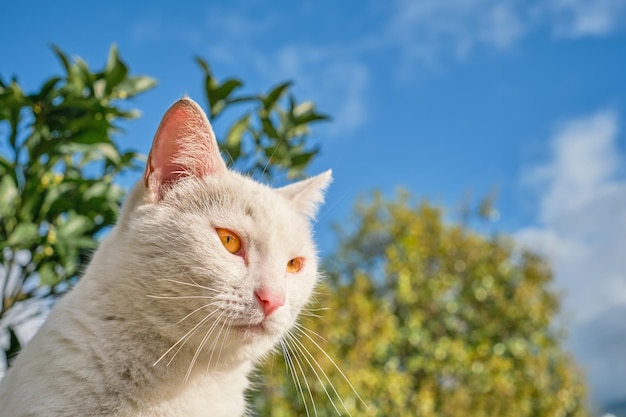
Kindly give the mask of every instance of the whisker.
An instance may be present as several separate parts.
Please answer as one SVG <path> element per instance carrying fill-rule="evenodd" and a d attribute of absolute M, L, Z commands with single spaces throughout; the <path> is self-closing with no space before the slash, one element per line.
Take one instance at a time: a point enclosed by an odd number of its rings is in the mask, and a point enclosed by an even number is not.
<path fill-rule="evenodd" d="M 337 364 L 332 358 L 307 332 L 314 332 L 306 327 L 302 327 L 298 328 L 300 334 L 306 337 L 309 341 L 315 345 L 337 370 L 349 386 L 362 405 L 363 404 L 369 411 L 370 409 L 366 402 L 362 398 L 349 380 L 345 374 Z M 312 356 L 310 352 L 305 349 L 308 354 Z M 300 344 L 303 343 L 295 339 L 293 339 L 298 341 Z"/>
<path fill-rule="evenodd" d="M 345 193 L 342 195 L 329 206 L 327 207 L 325 211 L 318 216 L 317 217 L 314 222 L 313 225 L 315 225 L 323 218 L 330 213 L 331 210 L 344 199 L 347 195 L 347 193 Z"/>
<path fill-rule="evenodd" d="M 214 299 L 214 297 L 212 296 L 195 295 L 191 296 L 175 296 L 155 295 L 147 295 L 147 297 L 157 299 Z"/>
<path fill-rule="evenodd" d="M 327 343 L 328 343 L 328 340 L 324 337 L 322 336 L 318 333 L 306 327 L 299 323 L 295 323 L 295 325 L 294 327 L 301 332 L 306 331 L 314 335 L 323 341 Z"/>
<path fill-rule="evenodd" d="M 301 311 L 307 312 L 311 312 L 324 311 L 331 310 L 331 308 L 327 307 L 320 307 L 316 308 L 303 308 L 303 310 Z"/>
<path fill-rule="evenodd" d="M 328 399 L 338 415 L 342 414 L 336 405 L 331 394 L 326 387 L 326 385 L 318 373 L 315 368 L 317 367 L 324 377 L 330 386 L 336 396 L 350 417 L 351 415 L 341 396 L 335 388 L 332 382 L 321 366 L 314 357 L 298 339 L 290 335 L 290 341 L 294 342 L 294 346 L 305 360 L 306 361 L 320 383 Z M 314 360 L 312 363 L 310 359 Z"/>
<path fill-rule="evenodd" d="M 270 164 L 275 154 L 280 146 L 285 140 L 285 138 L 283 136 L 281 139 L 276 145 L 272 153 L 268 159 L 265 165 L 261 174 L 261 178 L 259 179 L 262 179 Z"/>
<path fill-rule="evenodd" d="M 215 310 L 206 316 L 184 335 L 165 352 L 152 366 L 155 366 L 162 360 L 177 346 L 185 340 L 203 324 L 211 318 L 215 314 Z M 171 363 L 171 359 L 168 364 Z M 181 349 L 179 349 L 176 353 Z M 182 344 L 181 347 L 182 349 Z"/>
<path fill-rule="evenodd" d="M 308 417 L 310 416 L 310 414 L 306 399 L 299 379 L 298 374 L 292 359 L 290 352 L 294 353 L 291 349 L 289 345 L 285 340 L 281 339 L 280 341 L 281 347 L 285 361 L 288 366 L 289 373 L 290 373 L 295 386 L 301 397 Z M 307 379 L 299 362 L 298 363 L 298 367 L 300 370 L 303 379 L 306 385 L 312 405 L 314 409 L 314 413 L 316 417 L 317 417 L 317 412 L 314 399 L 309 385 Z M 297 362 L 297 359 L 294 354 L 294 358 Z"/>
<path fill-rule="evenodd" d="M 192 283 L 176 280 L 168 278 L 161 278 L 161 280 L 186 286 L 191 286 L 191 287 L 203 289 L 217 293 L 221 292 L 219 290 L 205 286 L 198 284 L 191 278 L 189 278 Z"/>
<path fill-rule="evenodd" d="M 226 155 L 227 154 L 229 161 L 227 163 L 229 170 L 235 163 L 235 161 L 232 156 L 228 150 L 225 150 Z"/>
<path fill-rule="evenodd" d="M 229 313 L 224 321 L 222 321 L 222 325 L 217 335 L 214 339 L 210 347 L 211 352 L 209 358 L 208 364 L 207 365 L 207 369 L 209 369 L 215 352 L 215 348 L 223 331 L 225 327 L 227 322 L 231 320 L 231 314 Z M 225 338 L 224 338 L 221 345 L 220 350 L 218 353 L 216 364 L 218 364 L 221 356 L 221 351 L 225 342 Z"/>
<path fill-rule="evenodd" d="M 213 305 L 217 305 L 219 303 L 217 302 L 212 302 L 210 303 L 209 303 L 197 308 L 175 323 L 175 324 L 179 324 L 181 323 L 192 315 L 201 310 L 205 308 L 209 307 Z"/>
<path fill-rule="evenodd" d="M 300 316 L 308 317 L 306 318 L 311 317 L 317 319 L 324 319 L 324 316 L 318 314 L 312 313 L 302 312 L 301 311 Z"/>
<path fill-rule="evenodd" d="M 170 360 L 169 360 L 167 365 L 169 366 L 174 359 L 185 344 L 191 337 L 193 335 L 190 335 L 185 342 L 182 343 L 176 351 Z M 217 311 L 213 311 L 209 316 L 209 317 L 215 314 L 216 312 Z M 216 301 L 215 303 L 210 303 L 206 305 L 213 305 L 217 304 Z M 195 329 L 194 333 L 198 331 L 199 330 L 199 326 L 197 329 Z M 181 319 L 181 321 L 185 319 L 187 316 L 185 318 Z M 191 314 L 194 312 L 190 313 Z"/>
<path fill-rule="evenodd" d="M 226 324 L 226 328 L 225 326 L 226 331 L 225 335 L 222 339 L 222 343 L 220 347 L 220 349 L 218 353 L 217 363 L 221 362 L 220 361 L 222 352 L 227 338 L 231 330 L 231 324 L 234 320 L 234 315 L 230 314 L 225 322 Z"/>
<path fill-rule="evenodd" d="M 327 307 L 320 307 L 318 308 L 303 308 L 301 312 L 300 311 L 300 316 L 307 317 L 312 317 L 318 320 L 323 320 L 327 319 L 322 315 L 316 313 L 326 311 L 331 309 Z"/>
<path fill-rule="evenodd" d="M 188 368 L 184 381 L 187 382 L 189 377 L 196 362 L 202 350 L 206 344 L 209 338 L 213 332 L 220 321 L 221 317 L 226 313 L 223 310 L 215 320 L 203 338 L 193 357 L 191 362 Z"/>
<path fill-rule="evenodd" d="M 174 353 L 170 359 L 167 363 L 168 367 L 173 361 L 184 346 L 193 336 L 201 327 L 202 326 L 197 326 L 189 336 L 185 338 L 183 342 Z M 205 318 L 200 324 L 205 324 L 208 320 L 213 314 L 211 314 Z"/>

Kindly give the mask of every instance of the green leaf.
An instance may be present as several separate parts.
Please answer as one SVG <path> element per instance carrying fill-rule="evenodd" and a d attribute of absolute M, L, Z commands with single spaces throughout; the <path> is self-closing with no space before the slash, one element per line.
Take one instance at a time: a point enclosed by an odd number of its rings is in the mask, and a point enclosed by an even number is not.
<path fill-rule="evenodd" d="M 317 149 L 316 151 L 303 153 L 299 153 L 292 157 L 291 159 L 291 163 L 294 168 L 298 168 L 299 170 L 303 170 L 311 160 L 312 158 L 318 154 L 318 153 Z"/>
<path fill-rule="evenodd" d="M 18 196 L 18 191 L 15 183 L 13 179 L 10 175 L 6 174 L 0 178 L 0 215 L 5 216 L 14 215 Z"/>
<path fill-rule="evenodd" d="M 26 190 L 25 189 L 21 196 L 22 203 L 20 208 L 19 206 L 19 217 L 23 220 L 30 221 L 34 221 L 39 217 L 40 213 L 40 206 L 43 201 L 43 195 L 37 191 L 35 187 Z"/>
<path fill-rule="evenodd" d="M 24 222 L 17 225 L 9 237 L 8 242 L 10 246 L 26 246 L 37 241 L 40 237 L 38 233 L 38 228 L 36 224 Z"/>
<path fill-rule="evenodd" d="M 108 188 L 106 196 L 107 200 L 112 203 L 115 208 L 116 213 L 122 199 L 126 193 L 126 190 L 118 185 L 112 183 Z"/>
<path fill-rule="evenodd" d="M 194 60 L 201 68 L 205 74 L 205 76 L 207 75 L 211 75 L 210 67 L 209 66 L 206 60 L 198 56 L 194 56 Z"/>
<path fill-rule="evenodd" d="M 117 86 L 126 78 L 128 72 L 128 68 L 121 60 L 119 55 L 117 45 L 112 45 L 110 49 L 109 55 L 104 72 L 105 78 L 107 82 L 105 93 L 110 94 L 114 89 Z"/>
<path fill-rule="evenodd" d="M 106 129 L 96 128 L 86 128 L 88 129 L 83 129 L 70 137 L 70 140 L 75 143 L 84 144 L 93 144 L 101 142 L 110 143 L 110 139 L 107 135 Z"/>
<path fill-rule="evenodd" d="M 305 114 L 301 116 L 299 116 L 293 120 L 294 125 L 298 126 L 308 124 L 312 122 L 328 120 L 330 120 L 330 117 L 326 115 L 317 113 L 311 113 L 309 114 Z"/>
<path fill-rule="evenodd" d="M 59 282 L 59 278 L 58 274 L 54 270 L 54 264 L 50 262 L 46 262 L 39 267 L 37 271 L 39 276 L 39 286 L 51 286 L 55 285 Z"/>
<path fill-rule="evenodd" d="M 249 102 L 258 100 L 259 99 L 255 96 L 242 96 L 234 98 L 230 98 L 227 100 L 228 104 L 233 104 L 238 103 Z"/>
<path fill-rule="evenodd" d="M 66 202 L 67 200 L 62 199 L 62 196 L 69 191 L 75 189 L 77 185 L 75 182 L 63 182 L 63 183 L 50 187 L 45 194 L 44 200 L 41 206 L 40 215 L 46 218 L 50 218 L 50 216 L 54 216 L 57 213 L 50 213 L 51 208 L 55 207 L 55 209 L 58 209 L 58 205 L 62 205 L 62 207 L 67 207 Z"/>
<path fill-rule="evenodd" d="M 149 90 L 155 87 L 158 83 L 156 79 L 146 76 L 135 76 L 125 78 L 117 87 L 118 92 L 123 96 L 126 96 L 121 98 L 129 98 Z"/>
<path fill-rule="evenodd" d="M 297 105 L 296 106 L 294 101 L 291 101 L 291 105 L 294 106 L 291 111 L 292 114 L 297 117 L 298 116 L 309 113 L 314 112 L 315 108 L 315 106 L 313 102 L 309 101 L 305 101 Z"/>
<path fill-rule="evenodd" d="M 81 87 L 83 91 L 86 87 L 89 91 L 90 95 L 94 96 L 94 89 L 93 84 L 96 79 L 96 75 L 91 72 L 87 63 L 82 58 L 76 57 L 74 66 L 77 78 L 81 81 L 76 85 Z"/>
<path fill-rule="evenodd" d="M 121 162 L 121 156 L 118 149 L 112 144 L 108 143 L 101 143 L 97 145 L 98 151 L 102 153 L 106 158 L 116 165 L 119 165 Z"/>
<path fill-rule="evenodd" d="M 49 97 L 52 92 L 53 92 L 57 85 L 61 80 L 61 78 L 59 77 L 52 77 L 43 85 L 40 91 L 37 95 L 40 98 L 44 100 L 49 100 L 53 97 Z"/>
<path fill-rule="evenodd" d="M 224 101 L 219 101 L 210 106 L 210 113 L 209 115 L 211 120 L 215 119 L 218 115 L 222 113 L 222 112 L 225 108 L 227 103 Z"/>
<path fill-rule="evenodd" d="M 97 247 L 98 246 L 98 242 L 92 237 L 87 236 L 83 236 L 72 240 L 72 243 L 75 248 L 82 249 L 93 249 Z"/>
<path fill-rule="evenodd" d="M 9 162 L 6 158 L 1 155 L 0 156 L 0 168 L 2 168 L 0 171 L 0 173 L 8 172 L 13 170 L 13 164 Z"/>
<path fill-rule="evenodd" d="M 60 223 L 57 227 L 57 232 L 59 239 L 68 239 L 69 241 L 65 243 L 69 246 L 73 246 L 71 239 L 76 238 L 82 235 L 91 228 L 93 227 L 93 222 L 88 217 L 74 213 L 71 213 L 67 221 Z"/>
<path fill-rule="evenodd" d="M 262 97 L 263 106 L 266 111 L 269 111 L 274 108 L 274 107 L 277 102 L 283 95 L 292 84 L 293 82 L 289 81 L 280 84 L 275 87 L 263 98 Z"/>
<path fill-rule="evenodd" d="M 214 78 L 209 75 L 207 75 L 205 82 L 206 93 L 209 103 L 210 119 L 216 118 L 225 108 L 228 103 L 236 99 L 228 99 L 235 89 L 239 88 L 243 85 L 242 82 L 236 79 L 230 79 L 219 85 Z"/>
<path fill-rule="evenodd" d="M 68 58 L 66 54 L 59 48 L 55 45 L 54 44 L 50 46 L 53 50 L 58 59 L 60 60 L 68 75 L 71 73 L 71 66 Z"/>
<path fill-rule="evenodd" d="M 241 140 L 243 137 L 243 135 L 250 125 L 250 116 L 251 115 L 247 114 L 241 118 L 234 123 L 226 135 L 226 140 L 225 145 L 229 148 L 235 147 L 239 148 L 241 145 Z"/>
<path fill-rule="evenodd" d="M 318 113 L 315 112 L 315 105 L 311 102 L 307 101 L 298 105 L 291 110 L 291 115 L 292 123 L 296 126 L 304 125 L 315 121 L 328 120 L 329 116 Z"/>
<path fill-rule="evenodd" d="M 278 140 L 279 139 L 279 135 L 270 118 L 266 117 L 262 118 L 262 124 L 263 132 L 269 137 L 273 139 Z"/>
<path fill-rule="evenodd" d="M 217 88 L 212 91 L 212 97 L 213 102 L 221 101 L 227 99 L 230 94 L 236 89 L 241 87 L 243 84 L 240 80 L 234 79 L 229 79 Z"/>
<path fill-rule="evenodd" d="M 117 166 L 122 162 L 122 158 L 118 149 L 111 143 L 86 144 L 82 143 L 75 143 L 66 143 L 59 146 L 59 152 L 71 155 L 74 153 L 79 153 L 84 154 L 82 158 L 86 161 L 94 160 L 98 155 L 103 156 L 108 160 Z"/>
<path fill-rule="evenodd" d="M 5 351 L 5 360 L 9 368 L 11 366 L 15 358 L 21 349 L 21 345 L 17 336 L 13 328 L 10 326 L 8 327 L 9 337 L 9 345 Z"/>
<path fill-rule="evenodd" d="M 111 184 L 104 182 L 97 182 L 92 185 L 84 192 L 82 196 L 84 201 L 87 201 L 94 198 L 106 198 L 106 195 Z"/>

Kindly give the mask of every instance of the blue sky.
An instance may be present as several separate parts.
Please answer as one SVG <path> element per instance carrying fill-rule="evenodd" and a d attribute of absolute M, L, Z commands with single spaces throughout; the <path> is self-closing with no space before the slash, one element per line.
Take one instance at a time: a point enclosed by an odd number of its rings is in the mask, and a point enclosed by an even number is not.
<path fill-rule="evenodd" d="M 111 43 L 116 43 L 132 71 L 158 78 L 159 87 L 133 101 L 144 116 L 127 126 L 127 134 L 119 139 L 125 144 L 147 154 L 154 131 L 164 110 L 184 93 L 203 103 L 200 71 L 191 58 L 198 54 L 209 61 L 218 77 L 239 76 L 256 92 L 286 79 L 294 79 L 297 98 L 314 100 L 320 110 L 333 116 L 333 122 L 315 129 L 313 138 L 323 151 L 310 170 L 311 175 L 332 167 L 336 179 L 327 197 L 330 209 L 319 224 L 323 252 L 333 246 L 329 224 L 345 219 L 356 197 L 376 188 L 391 196 L 397 187 L 409 188 L 418 198 L 427 198 L 454 213 L 469 192 L 477 199 L 497 188 L 499 219 L 494 227 L 545 253 L 553 263 L 571 336 L 568 343 L 587 370 L 596 400 L 603 403 L 625 395 L 626 373 L 626 311 L 626 136 L 623 128 L 626 111 L 626 0 L 583 0 L 507 1 L 477 0 L 305 1 L 299 2 L 238 0 L 229 2 L 131 2 L 111 1 L 88 7 L 85 2 L 12 2 L 2 7 L 0 35 L 5 41 L 0 59 L 0 74 L 6 78 L 16 73 L 25 89 L 31 90 L 61 68 L 47 45 L 54 43 L 70 54 L 80 56 L 96 68 L 103 66 Z"/>

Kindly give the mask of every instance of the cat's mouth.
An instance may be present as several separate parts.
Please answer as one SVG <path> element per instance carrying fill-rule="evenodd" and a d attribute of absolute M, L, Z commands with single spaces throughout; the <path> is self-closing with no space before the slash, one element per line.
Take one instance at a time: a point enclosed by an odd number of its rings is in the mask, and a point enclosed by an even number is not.
<path fill-rule="evenodd" d="M 245 336 L 257 336 L 266 335 L 272 332 L 266 320 L 255 323 L 239 324 L 235 324 L 231 326 L 231 327 Z"/>

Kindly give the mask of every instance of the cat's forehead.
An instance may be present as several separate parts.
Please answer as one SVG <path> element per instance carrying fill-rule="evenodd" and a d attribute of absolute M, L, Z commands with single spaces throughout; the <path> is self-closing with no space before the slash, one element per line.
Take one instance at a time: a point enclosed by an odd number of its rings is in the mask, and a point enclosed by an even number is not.
<path fill-rule="evenodd" d="M 225 222 L 219 226 L 230 226 L 236 228 L 245 228 L 248 234 L 267 236 L 267 238 L 287 239 L 291 235 L 309 235 L 309 221 L 303 214 L 297 211 L 293 203 L 274 189 L 244 176 L 230 172 L 221 178 L 208 178 L 195 186 L 201 188 L 187 196 L 192 199 L 216 222 Z"/>
<path fill-rule="evenodd" d="M 308 222 L 303 215 L 296 210 L 292 202 L 270 187 L 254 182 L 245 177 L 239 178 L 231 178 L 233 182 L 234 187 L 226 187 L 224 191 L 231 194 L 225 200 L 226 205 L 230 204 L 233 209 L 261 228 L 266 228 L 278 231 L 282 229 L 292 230 L 308 226 Z"/>
<path fill-rule="evenodd" d="M 244 232 L 252 236 L 260 238 L 264 237 L 268 240 L 291 240 L 290 236 L 297 236 L 301 239 L 310 238 L 310 225 L 307 217 L 298 211 L 292 201 L 287 198 L 275 189 L 233 172 L 217 177 L 210 176 L 203 179 L 187 179 L 178 184 L 169 191 L 164 202 L 178 211 L 195 213 L 206 217 L 217 227 L 231 228 L 238 232 Z"/>

